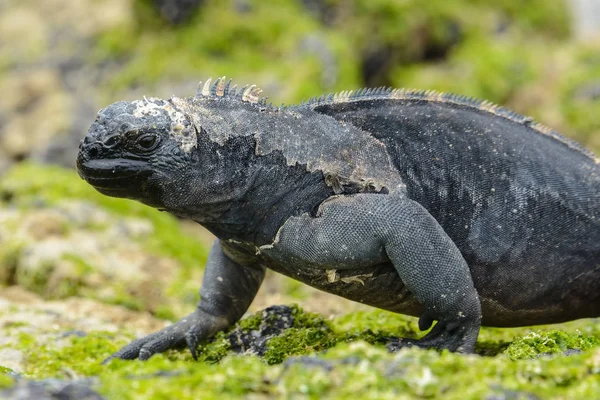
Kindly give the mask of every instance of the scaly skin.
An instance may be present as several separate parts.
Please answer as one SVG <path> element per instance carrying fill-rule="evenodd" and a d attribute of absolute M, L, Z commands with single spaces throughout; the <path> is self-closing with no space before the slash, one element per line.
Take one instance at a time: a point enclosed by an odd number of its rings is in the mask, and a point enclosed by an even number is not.
<path fill-rule="evenodd" d="M 399 339 L 390 344 L 391 350 L 410 345 L 472 353 L 481 324 L 496 326 L 521 326 L 600 316 L 600 163 L 592 153 L 529 119 L 492 104 L 445 94 L 382 89 L 342 93 L 288 108 L 275 108 L 264 103 L 254 85 L 236 92 L 221 78 L 212 85 L 208 82 L 194 98 L 151 99 L 116 103 L 101 111 L 82 142 L 77 162 L 79 174 L 103 194 L 133 199 L 204 225 L 218 237 L 210 253 L 198 307 L 192 314 L 166 329 L 137 340 L 110 357 L 146 359 L 167 349 L 188 346 L 195 357 L 197 344 L 236 322 L 245 313 L 260 285 L 267 267 L 330 293 L 387 310 L 421 317 L 418 326 L 426 330 L 437 320 L 435 327 L 420 340 Z"/>

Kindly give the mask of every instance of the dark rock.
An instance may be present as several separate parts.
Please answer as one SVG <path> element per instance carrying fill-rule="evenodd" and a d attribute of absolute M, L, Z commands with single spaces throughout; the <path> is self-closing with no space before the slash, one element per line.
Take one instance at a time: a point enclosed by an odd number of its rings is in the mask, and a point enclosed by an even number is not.
<path fill-rule="evenodd" d="M 436 40 L 432 39 L 426 41 L 423 50 L 422 61 L 438 61 L 447 58 L 449 51 L 462 39 L 463 35 L 460 25 L 453 21 L 447 21 L 444 27 L 444 35 Z"/>
<path fill-rule="evenodd" d="M 250 0 L 235 0 L 234 3 L 234 9 L 237 13 L 242 14 L 246 14 L 252 11 L 252 5 Z"/>
<path fill-rule="evenodd" d="M 57 392 L 53 394 L 53 398 L 59 400 L 100 400 L 104 398 L 88 386 L 80 383 L 69 383 Z"/>
<path fill-rule="evenodd" d="M 443 23 L 443 34 L 434 34 L 431 26 L 426 24 L 414 30 L 411 34 L 412 41 L 407 43 L 406 38 L 401 37 L 395 42 L 378 38 L 376 34 L 368 41 L 368 46 L 362 50 L 361 61 L 361 68 L 363 83 L 368 87 L 392 86 L 391 73 L 399 66 L 420 62 L 440 61 L 448 57 L 451 49 L 461 41 L 463 37 L 462 27 L 456 22 L 449 20 Z"/>
<path fill-rule="evenodd" d="M 86 337 L 87 335 L 87 333 L 83 331 L 79 330 L 71 330 L 63 332 L 61 335 L 59 335 L 58 339 L 60 339 L 73 336 L 80 337 Z"/>
<path fill-rule="evenodd" d="M 580 349 L 568 349 L 561 353 L 565 356 L 577 355 L 582 353 L 582 350 Z"/>
<path fill-rule="evenodd" d="M 267 347 L 267 343 L 272 337 L 280 335 L 287 329 L 292 328 L 294 320 L 291 307 L 283 305 L 269 307 L 262 311 L 262 320 L 258 330 L 245 330 L 238 328 L 231 332 L 228 337 L 230 342 L 232 351 L 236 353 L 242 353 L 249 352 L 262 356 L 266 353 Z"/>
<path fill-rule="evenodd" d="M 338 7 L 330 1 L 322 0 L 300 0 L 305 9 L 322 23 L 328 26 L 332 26 L 337 18 L 338 11 Z"/>
<path fill-rule="evenodd" d="M 485 398 L 485 400 L 539 400 L 539 397 L 531 393 L 527 392 L 508 390 L 499 387 L 493 389 L 498 392 Z"/>
<path fill-rule="evenodd" d="M 485 398 L 485 400 L 539 400 L 539 397 L 532 393 L 521 391 L 507 389 L 498 384 L 493 384 L 490 388 L 494 393 Z"/>
<path fill-rule="evenodd" d="M 574 97 L 576 100 L 593 101 L 600 100 L 600 82 L 593 82 L 595 83 L 590 83 L 580 88 L 574 93 Z"/>
<path fill-rule="evenodd" d="M 154 0 L 154 4 L 163 18 L 172 24 L 179 24 L 188 20 L 202 4 L 204 0 Z"/>
<path fill-rule="evenodd" d="M 38 381 L 34 381 L 22 379 L 17 379 L 16 384 L 7 389 L 0 390 L 0 399 L 23 400 L 28 400 L 32 399 L 41 400 L 102 400 L 105 399 L 90 387 L 95 382 L 90 379 L 86 379 L 73 381 L 54 379 L 47 379 Z"/>
<path fill-rule="evenodd" d="M 284 370 L 288 368 L 292 365 L 300 364 L 305 367 L 312 368 L 321 368 L 327 371 L 331 371 L 334 367 L 334 363 L 321 359 L 322 358 L 303 356 L 305 357 L 295 357 L 289 358 L 284 361 L 283 366 Z"/>
<path fill-rule="evenodd" d="M 362 55 L 361 64 L 362 79 L 366 86 L 368 87 L 391 86 L 390 73 L 394 66 L 398 63 L 396 51 L 392 48 L 388 46 L 382 46 L 380 47 L 371 47 L 365 50 Z"/>
<path fill-rule="evenodd" d="M 126 379 L 139 380 L 151 380 L 157 378 L 166 378 L 180 376 L 185 372 L 178 370 L 171 371 L 163 370 L 153 373 L 149 374 L 135 375 L 128 375 Z"/>
<path fill-rule="evenodd" d="M 300 51 L 305 55 L 315 55 L 320 61 L 322 66 L 321 81 L 322 85 L 326 88 L 334 86 L 338 78 L 338 68 L 335 57 L 324 39 L 314 35 L 308 35 L 300 41 Z"/>

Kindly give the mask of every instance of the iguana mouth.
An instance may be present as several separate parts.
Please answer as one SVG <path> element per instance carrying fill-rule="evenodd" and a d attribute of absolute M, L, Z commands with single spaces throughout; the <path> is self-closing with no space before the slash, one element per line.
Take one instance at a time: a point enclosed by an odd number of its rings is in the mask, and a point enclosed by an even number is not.
<path fill-rule="evenodd" d="M 118 159 L 91 160 L 85 161 L 77 159 L 77 170 L 81 178 L 96 188 L 103 191 L 118 192 L 126 191 L 140 186 L 141 182 L 153 172 L 148 169 L 148 164 L 141 161 Z"/>

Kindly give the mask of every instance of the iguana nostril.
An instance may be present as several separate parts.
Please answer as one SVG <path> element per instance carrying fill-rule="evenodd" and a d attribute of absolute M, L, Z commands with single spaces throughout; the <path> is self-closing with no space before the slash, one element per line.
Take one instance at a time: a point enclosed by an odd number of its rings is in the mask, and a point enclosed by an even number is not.
<path fill-rule="evenodd" d="M 101 145 L 97 144 L 92 144 L 94 145 L 89 146 L 87 150 L 87 151 L 88 158 L 92 158 L 91 159 L 98 157 L 100 155 Z"/>

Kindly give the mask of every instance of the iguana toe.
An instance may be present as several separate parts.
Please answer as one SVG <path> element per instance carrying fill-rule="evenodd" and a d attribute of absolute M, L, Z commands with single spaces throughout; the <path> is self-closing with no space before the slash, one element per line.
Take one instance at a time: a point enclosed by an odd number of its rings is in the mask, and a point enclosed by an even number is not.
<path fill-rule="evenodd" d="M 434 328 L 421 339 L 415 339 L 395 338 L 390 340 L 387 344 L 387 349 L 391 352 L 395 352 L 403 348 L 415 346 L 426 349 L 435 349 L 440 350 L 447 349 L 454 352 L 467 353 L 474 353 L 478 330 L 478 323 L 471 323 L 463 321 L 449 321 L 451 322 L 438 321 Z"/>

